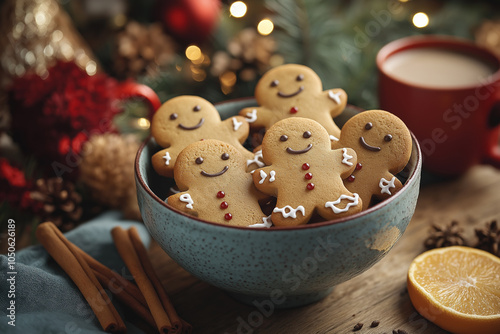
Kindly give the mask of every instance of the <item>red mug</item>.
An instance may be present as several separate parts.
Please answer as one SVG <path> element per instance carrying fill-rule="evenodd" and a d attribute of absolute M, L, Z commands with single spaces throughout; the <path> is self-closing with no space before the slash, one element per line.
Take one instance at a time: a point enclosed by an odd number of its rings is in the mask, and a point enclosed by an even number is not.
<path fill-rule="evenodd" d="M 500 59 L 488 50 L 468 41 L 448 36 L 436 36 L 426 35 L 409 37 L 393 41 L 382 48 L 377 55 L 376 61 L 379 72 L 379 100 L 381 108 L 393 113 L 402 119 L 416 136 L 420 144 L 423 155 L 423 165 L 426 170 L 432 173 L 449 176 L 461 175 L 474 165 L 485 163 L 500 168 L 500 150 L 499 146 L 500 122 Z M 443 50 L 449 54 L 454 53 L 477 60 L 491 68 L 491 72 L 481 79 L 464 85 L 446 84 L 439 86 L 434 85 L 429 75 L 429 83 L 416 82 L 402 77 L 404 73 L 396 75 L 384 66 L 391 57 L 402 52 L 417 49 L 427 52 L 434 50 Z M 462 71 L 464 67 L 457 66 L 456 72 Z"/>

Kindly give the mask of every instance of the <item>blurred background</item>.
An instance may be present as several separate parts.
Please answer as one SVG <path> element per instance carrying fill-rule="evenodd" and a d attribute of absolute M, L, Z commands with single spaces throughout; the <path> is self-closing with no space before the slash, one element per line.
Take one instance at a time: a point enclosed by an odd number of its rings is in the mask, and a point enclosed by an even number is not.
<path fill-rule="evenodd" d="M 139 143 L 148 135 L 150 108 L 142 99 L 128 97 L 123 91 L 122 82 L 142 83 L 153 89 L 162 102 L 178 95 L 199 95 L 213 103 L 253 95 L 254 88 L 261 75 L 270 68 L 286 63 L 305 64 L 317 72 L 323 81 L 324 89 L 343 88 L 348 94 L 350 103 L 366 109 L 378 108 L 375 55 L 382 46 L 395 39 L 417 34 L 446 34 L 473 40 L 500 55 L 500 4 L 495 1 L 382 0 L 363 1 L 299 0 L 246 0 L 242 1 L 210 0 L 0 0 L 0 219 L 3 232 L 8 218 L 17 219 L 19 229 L 33 231 L 33 227 L 45 220 L 54 221 L 64 232 L 105 209 L 119 209 L 129 218 L 140 219 L 136 203 L 133 175 L 133 162 Z"/>

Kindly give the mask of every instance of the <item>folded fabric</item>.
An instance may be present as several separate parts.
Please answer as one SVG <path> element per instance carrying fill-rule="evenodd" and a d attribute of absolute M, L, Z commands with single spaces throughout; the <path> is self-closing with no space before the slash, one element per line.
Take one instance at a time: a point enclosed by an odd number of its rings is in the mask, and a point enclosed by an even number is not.
<path fill-rule="evenodd" d="M 0 292 L 1 308 L 0 333 L 67 333 L 71 334 L 102 333 L 102 329 L 92 310 L 76 286 L 67 275 L 41 246 L 37 245 L 16 252 L 15 263 L 15 274 L 7 274 L 13 271 L 8 265 L 8 258 L 4 255 L 0 255 Z M 137 228 L 143 242 L 147 249 L 151 239 L 144 225 L 137 222 L 121 220 L 121 213 L 113 211 L 109 211 L 65 234 L 68 239 L 87 253 L 111 269 L 128 279 L 132 278 L 114 245 L 111 235 L 111 229 L 117 225 L 127 229 L 133 225 Z M 127 333 L 143 333 L 123 316 L 123 306 L 110 296 L 113 303 L 124 320 L 127 327 Z M 11 301 L 16 308 L 12 311 Z"/>

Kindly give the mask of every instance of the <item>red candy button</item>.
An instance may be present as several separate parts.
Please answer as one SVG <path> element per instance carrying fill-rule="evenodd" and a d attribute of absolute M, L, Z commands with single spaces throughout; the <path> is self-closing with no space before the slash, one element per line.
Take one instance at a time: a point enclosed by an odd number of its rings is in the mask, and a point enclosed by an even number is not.
<path fill-rule="evenodd" d="M 313 190 L 315 187 L 314 183 L 308 183 L 306 187 L 307 187 L 308 190 Z"/>
<path fill-rule="evenodd" d="M 347 179 L 347 181 L 352 182 L 354 182 L 355 178 L 355 176 L 351 174 Z"/>
<path fill-rule="evenodd" d="M 216 198 L 224 198 L 225 197 L 225 193 L 223 191 L 219 191 L 216 196 L 218 197 Z"/>
<path fill-rule="evenodd" d="M 232 214 L 230 213 L 226 213 L 224 216 L 225 219 L 227 220 L 231 220 L 232 218 Z"/>
<path fill-rule="evenodd" d="M 362 164 L 361 163 L 357 163 L 356 168 L 355 166 L 355 170 L 361 170 L 362 168 Z"/>
<path fill-rule="evenodd" d="M 229 208 L 228 207 L 228 203 L 225 201 L 224 201 L 220 204 L 220 208 L 223 209 Z"/>
<path fill-rule="evenodd" d="M 292 114 L 296 114 L 298 112 L 298 108 L 294 107 L 293 106 L 290 110 L 291 115 Z"/>
<path fill-rule="evenodd" d="M 312 173 L 306 173 L 304 177 L 306 177 L 304 178 L 308 180 L 312 179 L 313 176 Z"/>
<path fill-rule="evenodd" d="M 307 163 L 305 163 L 302 165 L 302 169 L 304 170 L 308 170 L 310 167 L 311 166 Z"/>

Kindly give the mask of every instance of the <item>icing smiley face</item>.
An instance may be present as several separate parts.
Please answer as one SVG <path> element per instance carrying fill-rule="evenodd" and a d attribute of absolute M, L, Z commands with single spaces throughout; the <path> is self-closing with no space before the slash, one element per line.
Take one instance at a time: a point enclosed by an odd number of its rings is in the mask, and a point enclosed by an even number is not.
<path fill-rule="evenodd" d="M 260 107 L 246 108 L 240 111 L 240 115 L 245 117 L 253 129 L 263 128 L 268 129 L 275 123 L 283 119 L 293 117 L 300 117 L 312 119 L 323 125 L 334 140 L 339 138 L 340 130 L 333 121 L 333 117 L 338 116 L 343 110 L 347 102 L 347 94 L 341 89 L 334 89 L 323 91 L 321 79 L 311 68 L 302 65 L 292 64 L 277 66 L 265 73 L 258 83 L 255 90 L 255 97 Z"/>
<path fill-rule="evenodd" d="M 221 122 L 219 113 L 211 103 L 201 97 L 193 96 L 179 96 L 168 101 L 154 114 L 152 121 L 151 132 L 156 141 L 163 149 L 153 156 L 152 161 L 155 171 L 162 176 L 173 177 L 173 171 L 176 159 L 181 150 L 190 143 L 205 139 L 217 139 L 228 143 L 235 147 L 248 159 L 256 162 L 249 162 L 249 171 L 259 165 L 260 161 L 254 157 L 254 154 L 244 148 L 242 144 L 248 136 L 249 126 L 243 117 L 237 115 Z"/>
<path fill-rule="evenodd" d="M 180 153 L 174 166 L 174 178 L 180 192 L 167 198 L 167 203 L 173 207 L 188 214 L 217 223 L 239 226 L 263 225 L 269 226 L 257 200 L 268 198 L 257 191 L 253 183 L 251 174 L 246 172 L 246 159 L 235 147 L 218 140 L 209 139 L 189 144 Z"/>

